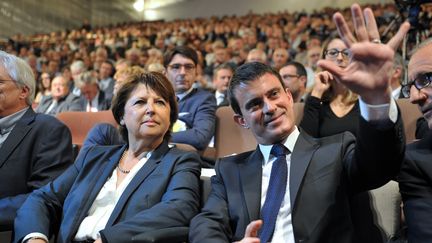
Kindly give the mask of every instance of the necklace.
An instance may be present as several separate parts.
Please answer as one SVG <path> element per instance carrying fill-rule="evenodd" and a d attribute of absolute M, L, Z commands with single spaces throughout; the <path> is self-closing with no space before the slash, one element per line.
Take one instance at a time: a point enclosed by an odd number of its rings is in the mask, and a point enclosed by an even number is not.
<path fill-rule="evenodd" d="M 126 149 L 123 153 L 121 158 L 120 159 L 119 163 L 117 164 L 117 168 L 121 173 L 126 174 L 130 173 L 130 170 L 125 170 L 122 168 L 121 168 L 120 164 L 122 160 L 123 160 L 125 155 L 127 152 L 127 151 Z"/>

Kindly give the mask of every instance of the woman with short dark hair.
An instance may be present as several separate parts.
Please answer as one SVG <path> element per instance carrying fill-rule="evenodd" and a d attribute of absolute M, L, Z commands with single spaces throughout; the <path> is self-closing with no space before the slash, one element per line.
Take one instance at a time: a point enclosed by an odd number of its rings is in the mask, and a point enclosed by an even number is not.
<path fill-rule="evenodd" d="M 165 228 L 188 225 L 190 220 L 199 211 L 199 190 L 200 162 L 197 154 L 167 147 L 171 128 L 177 117 L 177 105 L 172 85 L 163 74 L 156 73 L 142 73 L 121 87 L 113 101 L 112 111 L 121 128 L 121 133 L 127 144 L 120 146 L 92 146 L 81 151 L 74 165 L 58 178 L 41 189 L 32 193 L 17 214 L 15 222 L 15 242 L 29 239 L 27 242 L 46 242 L 55 233 L 58 242 L 129 242 L 136 234 Z"/>

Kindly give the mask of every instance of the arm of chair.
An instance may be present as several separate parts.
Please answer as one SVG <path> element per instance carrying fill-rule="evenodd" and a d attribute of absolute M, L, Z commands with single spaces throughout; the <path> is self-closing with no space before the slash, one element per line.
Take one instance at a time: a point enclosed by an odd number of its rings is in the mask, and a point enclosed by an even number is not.
<path fill-rule="evenodd" d="M 148 243 L 175 243 L 186 242 L 188 241 L 188 237 L 189 227 L 171 227 L 173 228 L 168 228 L 156 230 L 149 232 L 142 233 L 133 237 L 132 240 L 133 242 Z"/>

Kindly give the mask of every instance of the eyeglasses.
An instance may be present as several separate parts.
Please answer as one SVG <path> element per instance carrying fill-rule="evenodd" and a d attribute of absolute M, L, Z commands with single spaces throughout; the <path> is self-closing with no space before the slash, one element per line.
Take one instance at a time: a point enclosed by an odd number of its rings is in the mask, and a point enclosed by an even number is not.
<path fill-rule="evenodd" d="M 342 57 L 345 58 L 350 58 L 352 54 L 350 50 L 348 49 L 344 49 L 340 51 L 337 49 L 329 49 L 324 52 L 324 55 L 328 57 L 333 59 L 337 58 L 339 54 L 342 54 Z"/>
<path fill-rule="evenodd" d="M 193 64 L 172 64 L 168 66 L 172 71 L 176 72 L 180 71 L 183 66 L 185 70 L 185 72 L 189 72 L 195 69 L 195 65 Z"/>
<path fill-rule="evenodd" d="M 282 78 L 288 80 L 293 78 L 297 78 L 300 76 L 298 75 L 286 74 L 282 76 Z"/>
<path fill-rule="evenodd" d="M 432 78 L 432 72 L 427 72 L 429 73 L 420 74 L 413 80 L 408 82 L 407 84 L 403 86 L 401 90 L 404 97 L 410 97 L 410 90 L 412 85 L 414 84 L 415 87 L 419 90 L 423 89 L 423 88 L 427 87 L 431 84 Z"/>

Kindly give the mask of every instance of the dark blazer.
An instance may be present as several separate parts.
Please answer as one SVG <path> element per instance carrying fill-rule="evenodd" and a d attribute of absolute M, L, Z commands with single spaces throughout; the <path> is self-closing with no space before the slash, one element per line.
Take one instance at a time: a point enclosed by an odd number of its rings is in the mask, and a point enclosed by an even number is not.
<path fill-rule="evenodd" d="M 399 178 L 400 193 L 401 192 L 404 205 L 404 212 L 406 221 L 408 228 L 408 238 L 409 242 L 417 243 L 430 242 L 432 239 L 432 159 L 432 131 L 429 131 L 425 137 L 421 140 L 408 145 L 404 161 Z"/>
<path fill-rule="evenodd" d="M 79 97 L 74 95 L 71 92 L 70 94 L 60 99 L 59 100 L 56 106 L 50 111 L 48 113 L 46 112 L 51 105 L 53 101 L 52 95 L 44 97 L 39 104 L 35 111 L 38 113 L 42 113 L 51 115 L 55 115 L 61 112 L 70 111 L 81 111 L 81 105 L 78 104 Z"/>
<path fill-rule="evenodd" d="M 104 92 L 100 90 L 99 92 L 98 103 L 98 109 L 99 111 L 106 110 L 110 109 L 111 104 L 111 100 L 108 98 L 106 96 Z M 80 111 L 86 111 L 87 105 L 87 99 L 82 95 L 78 98 L 80 99 L 76 102 L 78 103 L 80 107 Z"/>
<path fill-rule="evenodd" d="M 112 125 L 113 124 L 103 123 L 98 123 L 91 128 L 86 137 L 83 143 L 82 149 L 87 148 L 96 145 L 121 145 L 125 144 L 117 128 Z"/>
<path fill-rule="evenodd" d="M 313 138 L 301 131 L 292 153 L 289 180 L 289 190 L 291 202 L 293 231 L 296 242 L 321 243 L 325 242 L 340 243 L 348 243 L 353 241 L 354 231 L 350 216 L 349 200 L 351 195 L 383 185 L 398 173 L 403 156 L 404 146 L 403 128 L 399 118 L 396 125 L 384 130 L 378 130 L 361 118 L 360 125 L 360 132 L 356 141 L 352 134 L 347 132 L 332 136 L 321 138 Z M 258 146 L 256 150 L 221 159 L 215 166 L 216 176 L 212 176 L 212 190 L 202 212 L 192 220 L 190 228 L 190 242 L 230 242 L 242 239 L 247 225 L 252 221 L 260 218 L 261 183 L 263 158 Z"/>
<path fill-rule="evenodd" d="M 183 143 L 188 144 L 194 147 L 198 150 L 204 150 L 208 145 L 215 132 L 216 114 L 216 100 L 213 93 L 200 89 L 194 89 L 182 99 L 178 102 L 179 110 L 179 118 L 177 118 L 187 124 L 187 130 L 178 132 L 172 134 L 172 142 L 177 143 Z"/>
<path fill-rule="evenodd" d="M 187 226 L 192 217 L 198 212 L 200 200 L 199 190 L 200 164 L 198 155 L 173 148 L 169 148 L 165 141 L 154 151 L 149 159 L 134 177 L 121 196 L 114 209 L 105 228 L 100 233 L 105 242 L 128 242 L 134 236 L 140 233 L 157 229 L 179 226 Z M 41 232 L 49 237 L 58 231 L 57 236 L 57 242 L 71 242 L 74 238 L 79 227 L 102 187 L 115 169 L 126 146 L 94 146 L 80 153 L 73 166 L 51 183 L 32 194 L 18 212 L 15 221 L 15 231 L 14 242 L 20 242 L 24 236 L 32 232 Z"/>
<path fill-rule="evenodd" d="M 69 129 L 55 118 L 51 116 L 35 113 L 30 107 L 15 126 L 0 149 L 0 228 L 12 228 L 16 211 L 25 201 L 29 193 L 36 189 L 41 187 L 60 175 L 73 161 L 71 135 Z"/>

